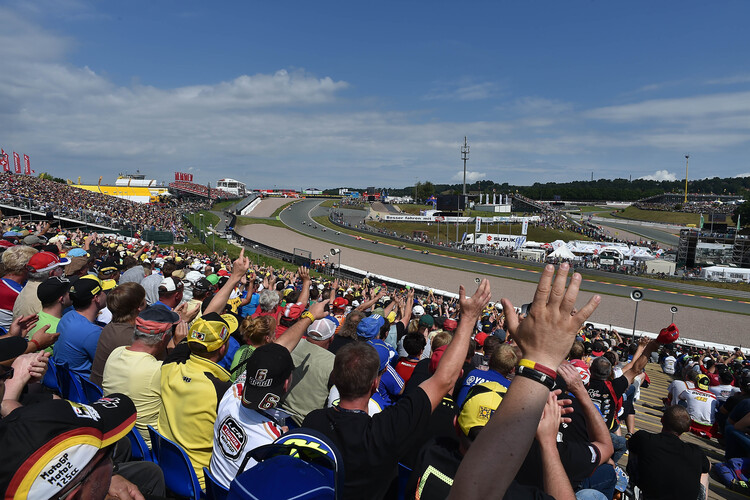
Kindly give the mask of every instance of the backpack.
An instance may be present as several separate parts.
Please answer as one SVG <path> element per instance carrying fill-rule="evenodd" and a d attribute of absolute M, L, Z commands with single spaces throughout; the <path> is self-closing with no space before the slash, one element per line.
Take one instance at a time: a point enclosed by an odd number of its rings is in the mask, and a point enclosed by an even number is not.
<path fill-rule="evenodd" d="M 713 464 L 710 471 L 710 476 L 731 490 L 750 496 L 750 483 L 747 476 L 750 475 L 750 458 L 734 458 L 725 462 Z"/>

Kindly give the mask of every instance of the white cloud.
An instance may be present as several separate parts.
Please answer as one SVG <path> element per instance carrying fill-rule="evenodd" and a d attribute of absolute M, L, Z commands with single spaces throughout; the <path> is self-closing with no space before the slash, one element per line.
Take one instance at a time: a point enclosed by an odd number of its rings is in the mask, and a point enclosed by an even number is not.
<path fill-rule="evenodd" d="M 747 173 L 743 173 L 735 175 L 734 177 L 740 178 L 741 177 L 750 177 L 750 172 L 745 172 Z"/>
<path fill-rule="evenodd" d="M 703 118 L 717 115 L 750 114 L 750 92 L 737 92 L 668 99 L 654 99 L 626 105 L 604 107 L 591 110 L 585 113 L 585 117 L 615 122 L 636 122 L 646 120 L 668 121 Z"/>
<path fill-rule="evenodd" d="M 470 77 L 465 77 L 452 81 L 440 81 L 434 82 L 433 86 L 423 98 L 425 100 L 434 100 L 467 101 L 482 100 L 487 99 L 495 95 L 499 89 L 497 84 L 493 82 L 482 81 L 478 81 Z"/>
<path fill-rule="evenodd" d="M 466 170 L 466 183 L 473 183 L 486 178 L 487 174 L 483 172 L 477 172 Z M 463 170 L 458 171 L 451 179 L 452 181 L 457 182 L 463 182 Z"/>
<path fill-rule="evenodd" d="M 708 80 L 705 83 L 709 85 L 729 85 L 741 83 L 746 83 L 750 82 L 750 75 L 737 75 L 729 77 L 719 78 Z"/>
<path fill-rule="evenodd" d="M 675 181 L 677 178 L 675 173 L 670 172 L 666 170 L 659 170 L 654 173 L 646 176 L 641 177 L 639 178 L 643 180 L 662 181 Z"/>

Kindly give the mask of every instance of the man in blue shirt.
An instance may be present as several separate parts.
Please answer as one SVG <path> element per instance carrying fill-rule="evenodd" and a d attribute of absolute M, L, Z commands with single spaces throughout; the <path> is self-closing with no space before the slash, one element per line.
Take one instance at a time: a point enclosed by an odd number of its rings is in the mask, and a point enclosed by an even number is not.
<path fill-rule="evenodd" d="M 54 358 L 58 361 L 67 362 L 70 370 L 88 379 L 91 369 L 98 341 L 102 328 L 95 323 L 98 312 L 106 306 L 106 295 L 103 291 L 101 282 L 95 275 L 85 275 L 74 281 L 70 289 L 70 295 L 74 309 L 64 314 L 58 325 L 58 331 L 60 335 L 54 346 Z"/>
<path fill-rule="evenodd" d="M 503 344 L 495 349 L 489 361 L 489 370 L 484 370 L 477 368 L 469 372 L 462 387 L 460 388 L 456 402 L 458 407 L 461 407 L 466 398 L 470 388 L 478 384 L 488 382 L 496 382 L 507 388 L 511 385 L 508 377 L 512 374 L 517 363 L 517 357 L 513 347 L 507 344 Z"/>

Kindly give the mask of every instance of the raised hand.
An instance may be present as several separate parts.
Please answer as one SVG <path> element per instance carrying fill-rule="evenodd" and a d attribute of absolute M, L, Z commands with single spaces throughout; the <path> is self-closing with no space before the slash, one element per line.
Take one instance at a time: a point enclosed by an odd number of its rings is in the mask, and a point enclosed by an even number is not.
<path fill-rule="evenodd" d="M 576 335 L 584 321 L 590 316 L 602 300 L 598 295 L 591 298 L 579 311 L 571 316 L 571 312 L 575 306 L 581 281 L 581 275 L 575 272 L 566 291 L 566 283 L 569 267 L 568 263 L 562 263 L 556 277 L 552 265 L 546 266 L 539 281 L 529 313 L 521 322 L 512 304 L 506 297 L 501 300 L 506 316 L 506 328 L 521 349 L 525 358 L 553 369 L 557 368 L 567 355 Z"/>

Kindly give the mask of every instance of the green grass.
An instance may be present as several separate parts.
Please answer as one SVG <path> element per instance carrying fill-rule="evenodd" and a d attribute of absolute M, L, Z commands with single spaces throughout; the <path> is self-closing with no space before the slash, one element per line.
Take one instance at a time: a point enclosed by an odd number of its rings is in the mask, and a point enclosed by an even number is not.
<path fill-rule="evenodd" d="M 616 213 L 616 217 L 642 221 L 667 223 L 683 225 L 692 224 L 698 225 L 700 222 L 700 214 L 676 212 L 645 210 L 639 209 L 631 206 Z"/>
<path fill-rule="evenodd" d="M 608 212 L 606 211 L 612 210 L 605 207 L 595 206 L 579 206 L 578 209 L 579 209 L 581 213 L 600 212 Z"/>
<path fill-rule="evenodd" d="M 189 217 L 190 222 L 196 227 L 200 227 L 199 226 L 207 228 L 209 226 L 214 226 L 219 223 L 220 219 L 217 215 L 205 210 L 203 210 L 196 213 L 191 214 Z M 204 215 L 202 223 L 200 219 L 200 214 Z"/>
<path fill-rule="evenodd" d="M 275 210 L 271 217 L 275 218 L 279 216 L 282 211 L 289 206 L 299 200 L 293 200 L 286 203 Z"/>
<path fill-rule="evenodd" d="M 665 285 L 649 284 L 648 288 L 683 293 L 685 291 L 668 286 L 670 282 L 704 286 L 720 289 L 727 289 L 745 291 L 750 291 L 750 285 L 739 283 L 729 283 L 707 282 L 696 280 L 683 280 L 675 278 L 661 280 Z M 399 246 L 421 251 L 425 247 L 415 244 L 407 243 L 380 235 L 368 235 L 337 226 L 329 221 L 326 216 L 312 217 L 320 225 L 333 229 L 342 233 L 373 239 Z M 584 279 L 615 284 L 621 284 L 638 288 L 643 288 L 643 283 L 635 282 L 623 277 L 594 275 L 587 273 L 585 269 L 577 269 Z M 479 254 L 472 257 L 474 261 L 492 264 L 499 264 L 510 267 L 529 270 L 542 271 L 539 267 L 527 265 L 520 262 L 502 262 L 484 257 Z M 429 253 L 466 259 L 466 255 L 448 250 L 441 250 L 430 248 Z M 737 300 L 737 297 L 715 294 L 711 297 Z M 381 255 L 389 255 L 376 251 L 369 252 Z M 417 259 L 402 259 L 417 262 L 421 262 Z M 321 239 L 303 233 L 299 233 L 317 239 Z M 435 267 L 452 268 L 449 266 L 439 266 Z"/>
<path fill-rule="evenodd" d="M 212 210 L 217 211 L 222 211 L 230 207 L 236 203 L 240 200 L 238 197 L 237 199 L 227 200 L 221 201 L 216 203 L 212 206 Z"/>
<path fill-rule="evenodd" d="M 247 225 L 260 224 L 284 228 L 287 227 L 281 221 L 277 219 L 273 219 L 244 217 L 238 217 L 236 220 L 236 227 Z"/>

